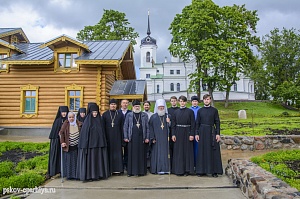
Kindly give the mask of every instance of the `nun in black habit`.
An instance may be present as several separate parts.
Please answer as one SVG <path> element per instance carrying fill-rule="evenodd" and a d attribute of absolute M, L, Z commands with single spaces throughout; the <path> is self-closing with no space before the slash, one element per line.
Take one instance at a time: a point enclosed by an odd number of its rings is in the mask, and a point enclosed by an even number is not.
<path fill-rule="evenodd" d="M 79 108 L 77 116 L 76 120 L 77 118 L 77 121 L 81 121 L 79 122 L 83 123 L 86 117 L 86 108 Z"/>
<path fill-rule="evenodd" d="M 99 112 L 99 105 L 91 104 L 89 108 L 89 113 L 86 118 L 81 130 L 78 147 L 77 177 L 79 180 L 83 181 L 94 180 L 105 179 L 109 177 L 109 169 L 108 156 L 106 136 L 105 135 L 103 122 Z"/>
<path fill-rule="evenodd" d="M 50 142 L 49 158 L 48 163 L 48 177 L 52 177 L 61 172 L 61 148 L 59 136 L 59 132 L 62 126 L 62 125 L 67 118 L 67 113 L 68 115 L 69 110 L 67 106 L 60 106 L 58 109 L 55 119 L 53 123 L 51 131 L 49 136 Z"/>

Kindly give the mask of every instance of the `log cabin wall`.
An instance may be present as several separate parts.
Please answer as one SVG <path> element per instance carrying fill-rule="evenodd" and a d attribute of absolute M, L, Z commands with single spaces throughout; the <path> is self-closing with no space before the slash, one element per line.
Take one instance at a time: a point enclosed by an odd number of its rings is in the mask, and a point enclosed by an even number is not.
<path fill-rule="evenodd" d="M 87 107 L 88 102 L 97 102 L 96 98 L 97 86 L 97 80 L 98 74 L 97 67 L 88 66 L 88 67 L 81 66 L 80 71 L 67 73 L 57 73 L 53 71 L 53 65 L 45 66 L 29 66 L 24 65 L 20 66 L 10 66 L 10 73 L 0 73 L 0 126 L 9 127 L 51 127 L 59 105 L 65 105 L 65 87 L 74 84 L 78 86 L 83 86 L 83 107 Z M 38 115 L 31 118 L 21 117 L 20 114 L 20 96 L 21 91 L 20 87 L 28 85 L 29 84 L 39 87 L 38 92 Z"/>

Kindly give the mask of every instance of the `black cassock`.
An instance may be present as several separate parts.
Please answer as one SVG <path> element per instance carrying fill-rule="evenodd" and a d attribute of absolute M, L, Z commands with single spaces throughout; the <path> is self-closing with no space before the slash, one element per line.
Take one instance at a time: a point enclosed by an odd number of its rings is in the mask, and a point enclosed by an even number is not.
<path fill-rule="evenodd" d="M 107 110 L 109 111 L 104 112 L 102 116 L 102 118 L 104 123 L 106 135 L 108 146 L 108 151 L 110 167 L 110 173 L 119 172 L 123 172 L 123 152 L 122 148 L 123 140 L 123 134 L 124 116 L 123 114 L 118 112 L 119 111 L 113 111 Z"/>
<path fill-rule="evenodd" d="M 147 173 L 147 148 L 145 142 L 144 144 L 143 131 L 143 126 L 141 121 L 140 124 L 139 128 L 136 126 L 137 122 L 134 118 L 133 120 L 132 135 L 130 142 L 128 144 L 128 163 L 127 174 L 130 175 L 146 175 Z M 139 117 L 137 113 L 132 113 L 137 115 L 136 116 L 137 119 Z"/>
<path fill-rule="evenodd" d="M 92 107 L 90 112 L 87 116 L 83 124 L 80 134 L 78 146 L 78 150 L 77 173 L 77 178 L 82 181 L 93 180 L 105 179 L 109 177 L 109 166 L 108 157 L 106 136 L 105 135 L 103 122 L 99 112 L 96 118 L 92 116 L 92 111 L 97 110 L 97 108 Z"/>
<path fill-rule="evenodd" d="M 166 173 L 170 171 L 169 158 L 168 159 L 169 149 L 169 143 L 168 139 L 169 135 L 169 126 L 167 122 L 166 123 L 167 114 L 163 115 L 165 116 L 159 116 L 156 112 L 150 119 L 149 124 L 150 134 L 151 150 L 151 154 L 150 171 L 152 174 L 161 173 Z M 154 140 L 157 142 L 153 143 L 153 141 Z"/>
<path fill-rule="evenodd" d="M 176 136 L 176 142 L 174 143 L 173 154 L 172 173 L 177 175 L 192 174 L 194 173 L 194 166 L 193 145 L 193 141 L 189 141 L 189 136 L 194 136 L 195 122 L 194 112 L 190 109 L 186 108 L 181 108 L 176 111 L 172 117 L 172 124 L 171 122 L 172 129 L 172 134 Z"/>
<path fill-rule="evenodd" d="M 55 120 L 54 120 L 49 137 L 50 141 L 50 146 L 48 164 L 48 173 L 49 177 L 55 176 L 57 174 L 61 172 L 61 148 L 59 136 L 59 132 L 62 126 L 62 125 L 67 118 L 67 115 L 66 117 L 62 117 L 60 112 L 64 112 L 68 113 L 68 111 L 69 111 L 67 106 L 60 106 L 58 109 Z"/>
<path fill-rule="evenodd" d="M 169 128 L 169 146 L 170 162 L 170 168 L 172 171 L 173 156 L 173 152 L 174 142 L 172 140 L 172 128 Z M 177 107 L 172 107 L 168 108 L 168 114 L 172 117 L 179 108 L 180 107 L 175 106 Z"/>
<path fill-rule="evenodd" d="M 220 135 L 220 123 L 218 111 L 216 108 L 210 106 L 205 108 L 205 106 L 198 110 L 197 115 L 196 126 L 197 132 L 195 133 L 199 135 L 198 150 L 198 154 L 196 160 L 197 160 L 196 165 L 196 174 L 223 174 L 222 162 L 221 160 L 220 145 L 216 141 L 216 135 Z"/>

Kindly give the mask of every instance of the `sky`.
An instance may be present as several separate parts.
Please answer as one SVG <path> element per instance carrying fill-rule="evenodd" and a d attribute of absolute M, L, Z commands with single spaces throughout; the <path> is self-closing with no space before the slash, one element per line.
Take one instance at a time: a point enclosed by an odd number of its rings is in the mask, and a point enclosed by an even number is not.
<path fill-rule="evenodd" d="M 181 13 L 184 7 L 191 4 L 191 0 L 95 0 L 0 0 L 0 28 L 16 28 L 21 27 L 27 36 L 31 43 L 40 42 L 44 42 L 63 34 L 76 38 L 77 33 L 85 27 L 83 26 L 94 25 L 101 19 L 103 13 L 103 9 L 111 9 L 120 11 L 125 13 L 130 25 L 140 34 L 135 47 L 135 64 L 137 73 L 140 66 L 140 43 L 141 39 L 147 36 L 147 21 L 148 9 L 150 12 L 150 18 L 151 36 L 157 40 L 158 49 L 157 50 L 157 63 L 164 62 L 165 56 L 170 61 L 170 55 L 167 49 L 170 44 L 172 36 L 168 29 L 176 14 Z M 300 0 L 214 0 L 214 2 L 220 6 L 231 5 L 235 4 L 240 5 L 244 4 L 248 10 L 257 10 L 260 19 L 257 25 L 257 35 L 262 37 L 275 28 L 279 28 L 280 30 L 284 27 L 288 29 L 293 28 L 300 30 Z"/>

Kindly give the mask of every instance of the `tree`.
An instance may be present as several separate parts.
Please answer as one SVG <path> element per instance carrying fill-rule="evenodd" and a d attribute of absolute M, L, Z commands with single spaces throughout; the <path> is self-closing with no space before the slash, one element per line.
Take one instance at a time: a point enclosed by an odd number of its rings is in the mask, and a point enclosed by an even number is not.
<path fill-rule="evenodd" d="M 127 26 L 130 25 L 130 24 L 126 18 L 124 17 L 126 17 L 125 13 L 113 10 L 105 10 L 104 8 L 104 12 L 102 17 L 98 23 L 96 25 L 92 26 L 85 26 L 83 30 L 80 30 L 77 34 L 77 39 L 82 40 L 130 40 L 132 45 L 136 45 L 136 40 L 135 40 L 139 35 L 138 33 L 134 31 L 134 28 Z"/>
<path fill-rule="evenodd" d="M 256 55 L 255 61 L 251 66 L 250 68 L 246 68 L 246 74 L 254 81 L 255 93 L 255 99 L 258 100 L 270 100 L 271 95 L 270 91 L 271 92 L 270 86 L 267 77 L 266 79 L 267 75 L 268 72 L 265 70 L 264 65 L 261 59 L 257 56 Z"/>
<path fill-rule="evenodd" d="M 187 6 L 183 9 L 181 14 L 177 14 L 170 26 L 171 33 L 173 37 L 169 50 L 173 56 L 178 56 L 187 62 L 191 57 L 195 59 L 197 66 L 196 72 L 190 75 L 191 80 L 190 89 L 195 90 L 200 96 L 200 82 L 207 85 L 209 94 L 213 97 L 213 92 L 215 89 L 226 90 L 228 94 L 226 97 L 228 103 L 230 87 L 239 79 L 239 75 L 243 72 L 243 68 L 253 62 L 254 57 L 250 45 L 259 45 L 259 39 L 253 35 L 258 19 L 256 11 L 247 11 L 244 6 L 231 6 L 220 7 L 211 0 L 192 0 L 192 4 Z"/>
<path fill-rule="evenodd" d="M 300 38 L 299 31 L 294 30 L 293 28 L 289 30 L 285 28 L 280 32 L 278 28 L 276 28 L 262 38 L 262 45 L 260 49 L 261 57 L 266 73 L 265 79 L 266 78 L 270 88 L 270 91 L 274 99 L 287 103 L 289 101 L 294 102 L 299 100 L 299 94 L 297 95 L 300 88 L 299 80 L 300 68 Z"/>
<path fill-rule="evenodd" d="M 256 11 L 248 11 L 245 7 L 245 5 L 240 6 L 234 5 L 232 6 L 224 6 L 221 10 L 221 15 L 219 29 L 219 41 L 223 47 L 218 52 L 221 59 L 219 63 L 220 71 L 222 78 L 218 83 L 218 90 L 226 90 L 226 96 L 225 107 L 228 107 L 229 93 L 233 84 L 240 80 L 240 76 L 245 75 L 247 70 L 255 63 L 256 59 L 251 48 L 260 46 L 260 39 L 256 36 L 252 34 L 256 32 L 256 26 L 258 19 Z"/>

